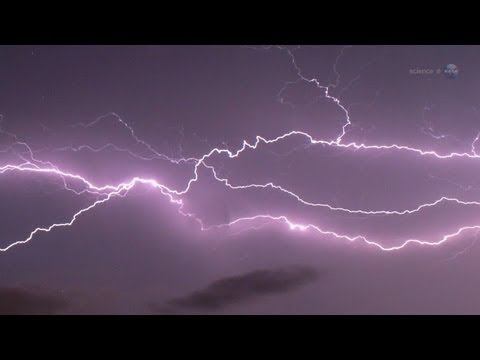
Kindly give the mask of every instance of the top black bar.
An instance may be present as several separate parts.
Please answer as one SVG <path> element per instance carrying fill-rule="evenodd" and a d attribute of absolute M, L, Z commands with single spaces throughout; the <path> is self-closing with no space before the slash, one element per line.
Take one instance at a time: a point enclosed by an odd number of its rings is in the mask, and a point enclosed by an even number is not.
<path fill-rule="evenodd" d="M 0 25 L 0 44 L 26 44 L 31 45 L 66 44 L 200 44 L 298 44 L 302 45 L 315 44 L 323 45 L 332 44 L 376 44 L 421 45 L 480 44 L 480 29 L 477 25 L 476 12 L 464 9 L 460 12 L 445 12 L 442 7 L 422 9 L 417 6 L 411 7 L 396 8 L 392 5 L 387 14 L 381 14 L 372 3 L 366 9 L 359 9 L 345 3 L 341 9 L 332 9 L 322 2 L 319 9 L 308 9 L 299 5 L 297 10 L 292 3 L 289 10 L 285 11 L 285 6 L 276 5 L 284 14 L 279 13 L 278 8 L 273 12 L 259 13 L 258 9 L 239 9 L 234 7 L 222 14 L 218 8 L 208 13 L 208 8 L 194 9 L 185 4 L 185 8 L 174 11 L 166 9 L 136 12 L 131 8 L 122 16 L 109 11 L 100 14 L 97 9 L 83 14 L 76 10 L 66 16 L 51 12 L 47 18 L 30 9 L 29 13 L 16 20 L 5 15 Z"/>

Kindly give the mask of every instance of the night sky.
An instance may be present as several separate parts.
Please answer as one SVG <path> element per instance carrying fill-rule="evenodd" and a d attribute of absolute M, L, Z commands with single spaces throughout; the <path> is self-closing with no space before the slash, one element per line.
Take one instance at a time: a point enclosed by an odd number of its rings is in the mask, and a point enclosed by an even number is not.
<path fill-rule="evenodd" d="M 479 262 L 480 206 L 480 135 L 480 47 L 469 46 L 98 46 L 0 46 L 0 314 L 475 314 L 480 312 Z M 453 79 L 444 72 L 447 64 L 455 64 L 459 72 Z"/>

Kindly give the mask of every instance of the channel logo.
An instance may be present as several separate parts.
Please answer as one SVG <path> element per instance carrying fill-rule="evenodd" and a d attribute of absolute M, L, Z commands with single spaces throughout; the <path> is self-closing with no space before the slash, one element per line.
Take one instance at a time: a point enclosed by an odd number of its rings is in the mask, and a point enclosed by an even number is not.
<path fill-rule="evenodd" d="M 443 72 L 447 79 L 455 79 L 459 74 L 459 68 L 454 64 L 449 64 L 445 66 Z"/>

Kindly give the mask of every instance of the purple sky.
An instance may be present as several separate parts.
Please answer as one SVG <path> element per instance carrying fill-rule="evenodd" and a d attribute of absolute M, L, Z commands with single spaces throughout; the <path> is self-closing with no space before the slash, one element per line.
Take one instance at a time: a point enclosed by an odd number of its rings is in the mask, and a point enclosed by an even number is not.
<path fill-rule="evenodd" d="M 480 312 L 480 292 L 477 285 L 479 247 L 476 242 L 480 196 L 480 142 L 475 152 L 475 140 L 480 131 L 479 46 L 184 46 L 0 46 L 0 214 L 0 249 L 28 238 L 33 230 L 71 221 L 73 215 L 108 196 L 108 191 L 94 193 L 80 181 L 57 174 L 75 174 L 97 186 L 126 184 L 138 177 L 166 187 L 167 191 L 140 183 L 79 215 L 71 226 L 36 232 L 30 242 L 16 245 L 0 253 L 0 313 L 135 314 L 467 314 Z M 270 143 L 263 143 L 232 158 L 225 153 L 210 155 L 194 172 L 196 162 L 214 148 L 238 152 L 244 140 L 254 145 L 257 136 L 270 140 L 293 131 L 301 132 Z M 310 230 L 291 230 L 282 219 L 349 237 L 362 236 L 354 241 Z M 442 71 L 448 63 L 459 67 L 459 76 L 449 80 Z M 392 211 L 414 210 L 412 214 L 364 214 L 369 211 Z M 413 69 L 433 69 L 433 75 L 410 74 Z M 440 243 L 443 237 L 465 227 L 473 227 Z M 276 187 L 231 189 L 238 186 L 270 184 Z M 414 211 L 423 204 L 431 204 L 444 197 L 451 199 Z M 410 238 L 431 244 L 407 243 Z M 236 222 L 238 218 L 264 217 Z M 312 144 L 306 134 L 321 143 Z"/>

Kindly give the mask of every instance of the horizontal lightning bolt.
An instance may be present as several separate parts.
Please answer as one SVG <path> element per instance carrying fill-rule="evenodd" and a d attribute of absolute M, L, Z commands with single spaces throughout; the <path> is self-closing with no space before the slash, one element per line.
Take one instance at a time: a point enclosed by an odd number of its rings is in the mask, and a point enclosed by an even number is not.
<path fill-rule="evenodd" d="M 403 241 L 400 245 L 388 247 L 374 241 L 370 240 L 363 236 L 359 235 L 351 236 L 337 233 L 337 232 L 327 230 L 323 230 L 317 226 L 312 224 L 301 224 L 292 222 L 285 216 L 257 215 L 256 216 L 239 218 L 226 224 L 210 226 L 208 229 L 227 227 L 246 221 L 253 221 L 263 219 L 284 223 L 292 230 L 296 230 L 304 232 L 310 230 L 314 231 L 319 234 L 332 237 L 338 239 L 347 240 L 351 242 L 359 241 L 363 241 L 365 244 L 373 246 L 383 251 L 390 251 L 401 250 L 410 244 L 414 244 L 428 246 L 438 246 L 444 243 L 450 239 L 454 238 L 467 231 L 480 229 L 480 225 L 475 225 L 462 227 L 452 233 L 442 236 L 438 241 L 426 241 L 415 239 L 408 239 Z"/>
<path fill-rule="evenodd" d="M 17 136 L 0 128 L 0 133 L 12 139 L 14 143 L 0 152 L 12 151 L 23 161 L 19 164 L 7 164 L 0 167 L 0 174 L 15 172 L 56 176 L 63 180 L 64 188 L 79 195 L 86 193 L 95 195 L 100 198 L 74 214 L 68 222 L 55 223 L 47 227 L 39 227 L 33 230 L 26 239 L 12 243 L 4 248 L 0 248 L 0 252 L 5 252 L 18 245 L 27 243 L 40 233 L 47 233 L 57 228 L 72 226 L 79 216 L 116 197 L 124 197 L 135 185 L 145 185 L 158 190 L 169 199 L 170 203 L 177 205 L 179 214 L 190 217 L 198 222 L 202 231 L 207 231 L 231 226 L 245 222 L 249 223 L 261 220 L 282 223 L 292 230 L 303 231 L 312 231 L 323 236 L 354 242 L 359 241 L 384 251 L 393 251 L 402 249 L 411 244 L 430 246 L 438 246 L 470 230 L 480 230 L 480 225 L 464 226 L 451 233 L 442 236 L 435 241 L 426 241 L 418 239 L 407 239 L 402 241 L 400 245 L 388 247 L 360 235 L 346 235 L 335 231 L 322 229 L 313 224 L 293 223 L 286 215 L 276 216 L 265 214 L 239 218 L 229 223 L 206 227 L 200 218 L 183 210 L 184 204 L 181 197 L 187 194 L 199 179 L 198 169 L 202 166 L 210 170 L 216 180 L 233 190 L 244 190 L 256 188 L 275 190 L 288 195 L 303 205 L 353 214 L 376 215 L 409 215 L 445 202 L 450 202 L 465 206 L 480 206 L 480 201 L 466 201 L 451 197 L 443 196 L 432 202 L 421 204 L 411 209 L 387 210 L 352 209 L 334 206 L 324 203 L 309 202 L 293 192 L 271 182 L 264 184 L 233 185 L 228 179 L 220 177 L 214 167 L 206 162 L 214 155 L 225 155 L 233 160 L 248 150 L 256 150 L 260 144 L 273 144 L 294 136 L 305 138 L 308 145 L 317 145 L 359 151 L 379 151 L 390 150 L 402 152 L 409 152 L 425 157 L 437 159 L 465 158 L 478 159 L 480 155 L 475 150 L 475 145 L 480 136 L 480 132 L 471 144 L 471 152 L 458 152 L 442 153 L 399 144 L 369 144 L 344 141 L 345 135 L 352 124 L 348 108 L 342 104 L 339 98 L 332 95 L 329 89 L 338 87 L 341 78 L 336 66 L 348 47 L 343 48 L 334 65 L 336 80 L 335 84 L 323 85 L 317 79 L 305 77 L 295 57 L 295 51 L 283 46 L 277 46 L 278 49 L 287 53 L 298 76 L 296 81 L 287 82 L 278 94 L 279 99 L 288 86 L 301 81 L 313 84 L 323 91 L 324 97 L 335 104 L 345 114 L 345 123 L 341 126 L 341 130 L 334 140 L 318 139 L 305 132 L 294 130 L 269 139 L 258 134 L 253 142 L 243 141 L 241 147 L 234 151 L 224 148 L 215 147 L 198 158 L 190 157 L 173 158 L 159 152 L 146 141 L 137 136 L 133 128 L 117 114 L 113 112 L 100 117 L 89 123 L 79 123 L 72 126 L 88 128 L 96 125 L 107 117 L 112 117 L 127 130 L 134 141 L 148 151 L 151 156 L 143 156 L 128 148 L 121 147 L 111 143 L 96 148 L 89 145 L 72 146 L 55 149 L 53 151 L 88 151 L 94 153 L 109 150 L 125 153 L 140 160 L 149 160 L 160 159 L 177 165 L 184 164 L 193 166 L 193 174 L 181 189 L 172 189 L 152 179 L 135 177 L 128 181 L 117 184 L 96 185 L 84 176 L 64 171 L 52 163 L 38 159 L 34 154 L 41 151 L 35 151 L 26 143 L 19 140 Z M 85 188 L 80 191 L 71 189 L 66 180 L 80 182 Z M 23 153 L 16 152 L 15 145 L 26 149 Z M 262 47 L 267 51 L 273 47 Z M 247 229 L 257 229 L 257 227 L 248 227 Z M 4 118 L 0 116 L 0 124 Z M 28 159 L 22 155 L 27 153 Z M 358 80 L 358 76 L 352 82 Z"/>

